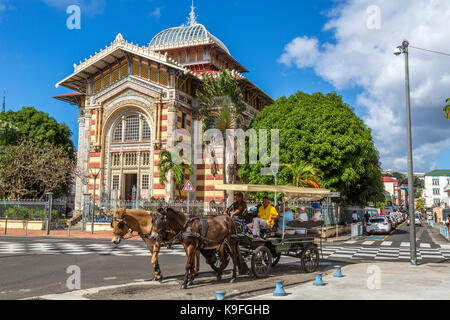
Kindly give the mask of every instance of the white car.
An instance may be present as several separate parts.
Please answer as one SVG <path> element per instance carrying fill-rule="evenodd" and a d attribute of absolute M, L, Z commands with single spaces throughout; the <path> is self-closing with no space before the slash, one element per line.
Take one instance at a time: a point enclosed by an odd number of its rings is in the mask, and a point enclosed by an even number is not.
<path fill-rule="evenodd" d="M 423 226 L 422 225 L 422 218 L 420 213 L 416 213 L 415 216 L 415 225 Z M 408 217 L 407 222 L 408 227 L 410 224 L 410 218 Z"/>
<path fill-rule="evenodd" d="M 366 230 L 368 234 L 381 233 L 390 233 L 392 229 L 391 225 L 389 222 L 388 218 L 384 216 L 379 216 L 377 217 L 372 217 L 367 224 L 367 226 Z"/>

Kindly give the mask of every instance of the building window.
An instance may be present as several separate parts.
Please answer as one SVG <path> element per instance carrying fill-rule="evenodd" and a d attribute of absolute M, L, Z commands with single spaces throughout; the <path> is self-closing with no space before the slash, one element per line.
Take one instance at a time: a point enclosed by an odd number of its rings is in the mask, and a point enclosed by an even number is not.
<path fill-rule="evenodd" d="M 142 162 L 141 165 L 144 166 L 149 166 L 150 164 L 150 152 L 145 152 L 141 154 L 142 158 Z"/>
<path fill-rule="evenodd" d="M 440 189 L 433 189 L 433 195 L 440 195 Z"/>
<path fill-rule="evenodd" d="M 434 204 L 436 205 L 440 205 L 440 199 L 434 199 Z"/>
<path fill-rule="evenodd" d="M 115 167 L 119 167 L 120 165 L 120 153 L 113 153 L 112 156 L 112 166 Z"/>
<path fill-rule="evenodd" d="M 114 132 L 113 139 L 114 142 L 120 142 L 122 141 L 122 137 L 123 125 L 121 121 L 117 126 Z"/>
<path fill-rule="evenodd" d="M 139 141 L 139 116 L 130 116 L 126 118 L 125 138 L 126 141 Z"/>
<path fill-rule="evenodd" d="M 436 178 L 438 179 L 433 178 L 432 183 L 434 185 L 440 185 L 440 179 Z"/>
<path fill-rule="evenodd" d="M 181 127 L 182 129 L 186 129 L 187 127 L 187 114 L 183 113 L 182 114 L 182 118 Z"/>
<path fill-rule="evenodd" d="M 114 175 L 113 177 L 112 188 L 114 190 L 119 190 L 119 177 L 118 175 Z"/>
<path fill-rule="evenodd" d="M 137 153 L 125 153 L 124 156 L 124 166 L 130 167 L 131 166 L 137 166 Z"/>
<path fill-rule="evenodd" d="M 143 128 L 142 139 L 145 140 L 151 140 L 151 132 L 150 127 L 145 119 L 143 122 Z"/>
<path fill-rule="evenodd" d="M 148 190 L 149 188 L 149 175 L 143 175 L 142 178 L 142 189 L 144 190 Z"/>

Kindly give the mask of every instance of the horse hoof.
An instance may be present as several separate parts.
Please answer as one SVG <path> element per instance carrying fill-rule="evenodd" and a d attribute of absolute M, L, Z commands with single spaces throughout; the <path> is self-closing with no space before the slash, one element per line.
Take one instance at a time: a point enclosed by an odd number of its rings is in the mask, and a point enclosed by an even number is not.
<path fill-rule="evenodd" d="M 183 290 L 187 289 L 187 285 L 183 284 L 181 287 L 182 291 Z"/>
<path fill-rule="evenodd" d="M 230 283 L 235 283 L 236 279 L 231 279 Z"/>

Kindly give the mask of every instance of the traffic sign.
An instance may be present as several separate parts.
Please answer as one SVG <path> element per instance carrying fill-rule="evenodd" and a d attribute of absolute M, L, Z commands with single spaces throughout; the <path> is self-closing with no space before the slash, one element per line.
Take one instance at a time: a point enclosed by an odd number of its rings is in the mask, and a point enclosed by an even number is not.
<path fill-rule="evenodd" d="M 183 189 L 183 192 L 195 192 L 195 190 L 190 181 L 188 180 L 185 185 Z"/>

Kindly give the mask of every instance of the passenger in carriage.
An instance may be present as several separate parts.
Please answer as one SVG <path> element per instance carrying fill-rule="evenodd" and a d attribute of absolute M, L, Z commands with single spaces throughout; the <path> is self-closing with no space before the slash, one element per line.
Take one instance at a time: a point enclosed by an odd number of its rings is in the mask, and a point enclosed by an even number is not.
<path fill-rule="evenodd" d="M 276 209 L 271 205 L 268 197 L 263 198 L 263 205 L 259 208 L 258 213 L 258 218 L 254 218 L 253 223 L 249 225 L 250 228 L 254 237 L 261 238 L 261 229 L 273 229 L 275 222 L 275 220 L 279 218 L 279 215 Z"/>
<path fill-rule="evenodd" d="M 303 222 L 307 222 L 308 220 L 309 219 L 307 214 L 305 213 L 306 207 L 302 206 L 299 206 L 298 209 L 298 213 L 296 217 L 295 221 Z"/>

